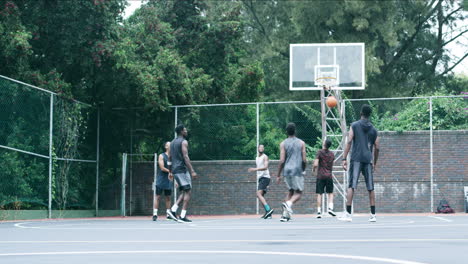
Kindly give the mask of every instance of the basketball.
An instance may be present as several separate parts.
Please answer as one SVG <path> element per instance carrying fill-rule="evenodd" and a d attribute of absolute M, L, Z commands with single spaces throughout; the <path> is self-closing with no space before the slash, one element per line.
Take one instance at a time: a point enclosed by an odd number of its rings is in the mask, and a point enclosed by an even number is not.
<path fill-rule="evenodd" d="M 329 108 L 332 108 L 336 106 L 337 104 L 337 99 L 333 96 L 329 96 L 328 98 L 327 96 L 326 103 Z"/>

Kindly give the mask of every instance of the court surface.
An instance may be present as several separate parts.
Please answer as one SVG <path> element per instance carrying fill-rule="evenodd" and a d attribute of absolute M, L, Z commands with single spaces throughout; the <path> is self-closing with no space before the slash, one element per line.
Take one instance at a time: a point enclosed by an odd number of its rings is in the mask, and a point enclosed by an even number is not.
<path fill-rule="evenodd" d="M 154 222 L 145 217 L 28 221 L 14 222 L 0 222 L 0 263 L 144 263 L 322 263 L 468 263 L 468 214 L 449 215 L 415 215 L 378 215 L 378 223 L 368 223 L 368 215 L 355 215 L 351 223 L 339 221 L 331 217 L 317 219 L 312 215 L 296 215 L 291 222 L 281 223 L 277 214 L 273 219 L 263 220 L 255 216 L 221 216 L 192 217 L 193 223 L 189 224 L 165 220 Z"/>

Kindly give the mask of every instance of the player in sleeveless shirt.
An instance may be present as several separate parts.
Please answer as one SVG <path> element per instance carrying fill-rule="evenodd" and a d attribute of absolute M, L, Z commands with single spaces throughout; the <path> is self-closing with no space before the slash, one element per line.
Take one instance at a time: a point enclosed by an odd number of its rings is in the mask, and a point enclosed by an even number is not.
<path fill-rule="evenodd" d="M 284 203 L 282 203 L 283 213 L 280 221 L 285 222 L 290 220 L 293 212 L 292 205 L 299 201 L 302 195 L 304 188 L 304 181 L 306 165 L 306 157 L 305 142 L 296 137 L 296 127 L 294 123 L 288 123 L 286 130 L 288 137 L 280 145 L 280 160 L 278 168 L 277 181 L 278 185 L 281 181 L 281 177 L 284 176 L 285 182 L 288 189 L 288 193 Z"/>
<path fill-rule="evenodd" d="M 153 221 L 156 221 L 157 219 L 159 204 L 161 196 L 164 192 L 165 200 L 167 217 L 170 218 L 171 196 L 173 187 L 173 183 L 169 178 L 169 170 L 167 165 L 170 145 L 170 142 L 165 142 L 164 146 L 165 152 L 159 155 L 158 158 L 157 174 L 155 183 L 156 193 L 154 204 L 153 215 Z"/>
<path fill-rule="evenodd" d="M 266 219 L 271 218 L 274 211 L 268 204 L 264 196 L 267 192 L 268 187 L 270 183 L 270 175 L 268 167 L 269 163 L 269 158 L 264 152 L 264 145 L 258 145 L 258 155 L 256 158 L 256 168 L 249 168 L 248 171 L 251 172 L 256 172 L 257 176 L 258 185 L 257 196 L 260 201 L 264 207 L 266 213 L 260 218 Z"/>
<path fill-rule="evenodd" d="M 347 212 L 338 220 L 352 222 L 351 211 L 354 191 L 357 187 L 359 176 L 361 172 L 364 176 L 369 196 L 370 207 L 371 215 L 369 219 L 370 222 L 376 222 L 375 209 L 375 197 L 373 176 L 379 155 L 379 139 L 377 131 L 369 120 L 372 110 L 370 106 L 366 104 L 364 104 L 361 109 L 361 119 L 352 123 L 349 133 L 348 140 L 343 156 L 343 168 L 347 170 L 347 157 L 351 148 L 351 156 L 348 174 L 348 183 L 346 209 Z"/>

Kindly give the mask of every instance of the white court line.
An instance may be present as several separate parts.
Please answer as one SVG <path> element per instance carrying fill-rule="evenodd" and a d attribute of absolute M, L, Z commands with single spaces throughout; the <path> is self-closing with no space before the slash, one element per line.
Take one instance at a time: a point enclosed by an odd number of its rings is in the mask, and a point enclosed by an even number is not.
<path fill-rule="evenodd" d="M 41 227 L 27 226 L 22 226 L 29 223 L 28 222 L 25 222 L 21 223 L 17 223 L 13 225 L 18 228 L 22 228 L 29 229 L 29 228 L 34 229 L 41 229 Z"/>
<path fill-rule="evenodd" d="M 405 228 L 441 227 L 457 227 L 468 226 L 468 224 L 452 224 L 448 225 L 440 224 L 424 224 L 416 225 L 409 222 L 405 224 L 390 225 L 366 224 L 354 225 L 350 222 L 349 225 L 332 225 L 328 226 L 324 225 L 314 225 L 300 226 L 284 224 L 285 225 L 265 226 L 232 226 L 212 227 L 206 226 L 184 225 L 160 227 L 108 227 L 104 226 L 96 227 L 73 227 L 65 228 L 43 227 L 36 227 L 24 226 L 19 224 L 14 226 L 20 228 L 28 229 L 30 228 L 44 230 L 99 230 L 103 231 L 110 230 L 160 230 L 171 231 L 175 230 L 192 231 L 217 230 L 294 230 L 311 230 L 346 229 L 350 230 L 355 229 L 376 229 L 380 228 L 384 229 Z"/>
<path fill-rule="evenodd" d="M 122 227 L 115 227 L 114 222 L 110 226 L 107 224 L 81 223 L 63 224 L 53 224 L 53 222 L 47 222 L 52 224 L 48 225 L 36 226 L 29 226 L 37 223 L 33 222 L 23 222 L 14 224 L 15 227 L 29 229 L 28 228 L 54 230 L 91 230 L 99 229 L 122 230 L 153 230 L 168 229 L 179 230 L 183 227 L 190 227 L 191 230 L 199 229 L 210 230 L 229 230 L 233 229 L 240 230 L 268 230 L 281 228 L 282 229 L 327 229 L 354 228 L 359 228 L 364 227 L 364 228 L 381 226 L 388 227 L 394 225 L 401 225 L 412 224 L 416 221 L 411 221 L 387 223 L 354 223 L 344 224 L 341 222 L 335 222 L 340 224 L 338 225 L 332 224 L 318 225 L 315 223 L 311 223 L 307 225 L 303 225 L 304 223 L 300 225 L 292 225 L 293 222 L 285 223 L 275 223 L 272 225 L 234 225 L 212 226 L 200 225 L 207 222 L 198 221 L 194 223 L 169 223 L 157 224 L 157 226 L 151 227 L 140 227 L 142 224 L 135 224 L 131 226 L 126 225 Z M 65 228 L 61 226 L 70 226 Z"/>
<path fill-rule="evenodd" d="M 468 239 L 458 238 L 396 238 L 392 239 L 337 239 L 325 240 L 321 239 L 311 240 L 88 240 L 90 241 L 82 240 L 73 241 L 69 240 L 44 241 L 46 240 L 38 241 L 29 240 L 19 241 L 0 241 L 0 244 L 113 244 L 126 243 L 130 244 L 149 243 L 358 243 L 381 242 L 468 242 Z"/>
<path fill-rule="evenodd" d="M 423 264 L 425 263 L 405 260 L 375 257 L 359 256 L 350 255 L 332 254 L 313 253 L 291 252 L 280 252 L 258 251 L 208 251 L 200 250 L 202 251 L 192 250 L 150 250 L 148 251 L 82 251 L 60 252 L 41 252 L 33 253 L 35 252 L 15 253 L 0 253 L 0 256 L 39 256 L 78 255 L 84 255 L 123 254 L 157 254 L 166 253 L 189 254 L 244 254 L 267 255 L 301 256 L 310 257 L 320 257 L 344 259 L 348 259 L 368 261 L 389 263 L 402 264 Z"/>
<path fill-rule="evenodd" d="M 453 220 L 450 220 L 442 217 L 432 216 L 428 216 L 428 217 L 436 219 L 447 222 L 453 222 Z"/>

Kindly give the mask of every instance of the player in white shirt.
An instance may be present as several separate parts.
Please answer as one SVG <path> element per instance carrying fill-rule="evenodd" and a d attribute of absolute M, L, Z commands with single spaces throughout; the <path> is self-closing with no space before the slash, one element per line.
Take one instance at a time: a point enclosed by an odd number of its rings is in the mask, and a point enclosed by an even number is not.
<path fill-rule="evenodd" d="M 264 196 L 267 192 L 268 187 L 270 183 L 270 174 L 268 168 L 269 160 L 268 156 L 264 152 L 264 145 L 258 145 L 258 155 L 256 158 L 256 168 L 249 168 L 248 171 L 251 172 L 256 172 L 257 174 L 258 185 L 257 196 L 260 201 L 264 207 L 266 213 L 260 218 L 266 219 L 271 218 L 274 211 L 267 203 Z"/>

